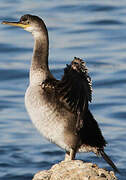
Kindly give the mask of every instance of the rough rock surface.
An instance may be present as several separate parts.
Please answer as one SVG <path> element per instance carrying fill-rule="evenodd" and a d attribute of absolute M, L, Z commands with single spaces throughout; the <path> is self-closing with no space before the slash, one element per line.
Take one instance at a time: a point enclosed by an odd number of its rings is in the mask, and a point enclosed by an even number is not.
<path fill-rule="evenodd" d="M 70 161 L 63 161 L 58 164 L 53 165 L 51 169 L 50 170 L 46 170 L 38 172 L 34 177 L 33 180 L 117 180 L 117 178 L 115 176 L 113 171 L 110 171 L 110 172 L 104 169 L 100 168 L 99 169 L 97 165 L 90 163 L 84 163 L 83 161 L 77 160 L 74 160 Z"/>

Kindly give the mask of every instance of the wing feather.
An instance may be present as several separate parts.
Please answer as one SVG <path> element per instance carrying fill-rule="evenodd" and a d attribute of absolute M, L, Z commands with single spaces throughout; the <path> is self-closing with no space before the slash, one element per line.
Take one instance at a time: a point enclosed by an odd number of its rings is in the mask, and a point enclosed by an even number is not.
<path fill-rule="evenodd" d="M 68 64 L 67 66 L 64 70 L 64 74 L 59 84 L 60 93 L 62 94 L 62 99 L 65 99 L 66 101 L 69 105 L 73 111 L 77 111 L 78 109 L 81 111 L 83 111 L 83 107 L 84 107 L 87 100 L 87 105 L 89 100 L 91 103 L 92 97 L 92 84 L 90 76 L 88 74 L 87 68 L 84 61 L 83 60 L 78 58 L 74 58 L 74 59 L 69 66 Z"/>
<path fill-rule="evenodd" d="M 70 65 L 66 65 L 68 66 L 64 69 L 64 74 L 61 80 L 58 85 L 59 93 L 61 96 L 61 101 L 62 101 L 67 104 L 72 111 L 76 113 L 77 117 L 77 120 L 76 127 L 78 133 L 84 123 L 82 123 L 83 119 L 82 117 L 87 110 L 88 108 L 88 102 L 91 102 L 92 98 L 92 84 L 90 76 L 88 75 L 88 71 L 85 62 L 81 59 L 75 57 L 73 61 L 72 61 Z"/>
<path fill-rule="evenodd" d="M 79 132 L 82 127 L 84 122 L 83 121 L 84 113 L 86 113 L 88 109 L 88 102 L 91 102 L 92 98 L 92 84 L 90 76 L 88 75 L 88 71 L 85 62 L 81 59 L 75 57 L 71 64 L 67 66 L 64 70 L 64 74 L 61 80 L 59 81 L 53 78 L 53 79 L 48 78 L 42 83 L 42 87 L 46 90 L 44 91 L 49 92 L 51 96 L 52 90 L 55 95 L 56 99 L 57 97 L 61 103 L 65 105 L 64 106 L 76 114 L 77 119 L 76 126 L 77 133 Z"/>

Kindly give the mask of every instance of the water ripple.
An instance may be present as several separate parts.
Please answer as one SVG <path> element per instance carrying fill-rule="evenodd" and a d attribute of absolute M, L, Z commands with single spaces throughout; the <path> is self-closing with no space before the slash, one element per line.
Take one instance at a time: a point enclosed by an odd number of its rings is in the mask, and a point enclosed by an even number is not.
<path fill-rule="evenodd" d="M 117 25 L 121 25 L 124 23 L 118 20 L 106 19 L 103 20 L 97 20 L 88 22 L 85 24 L 89 24 L 94 25 L 92 24 L 97 25 L 107 25 L 110 26 L 108 25 L 112 26 Z"/>
<path fill-rule="evenodd" d="M 11 44 L 6 44 L 0 43 L 0 53 L 6 53 L 6 52 L 10 53 L 17 52 L 15 53 L 20 52 L 29 52 L 30 51 L 31 53 L 32 49 L 33 48 L 28 48 L 24 47 L 26 48 L 22 47 L 20 47 L 9 45 Z"/>
<path fill-rule="evenodd" d="M 110 5 L 107 5 L 103 4 L 105 5 L 100 4 L 102 5 L 98 4 L 96 5 L 95 4 L 87 6 L 86 10 L 87 8 L 87 11 L 96 12 L 105 12 L 103 11 L 108 12 L 110 11 L 111 12 L 115 10 L 119 9 L 121 8 L 116 6 L 112 5 L 114 6 Z"/>
<path fill-rule="evenodd" d="M 0 70 L 0 80 L 2 81 L 9 80 L 20 79 L 24 78 L 28 76 L 28 73 L 23 70 L 18 69 L 20 70 L 16 69 L 18 70 L 14 69 L 10 69 L 10 70 L 3 69 L 5 70 Z"/>

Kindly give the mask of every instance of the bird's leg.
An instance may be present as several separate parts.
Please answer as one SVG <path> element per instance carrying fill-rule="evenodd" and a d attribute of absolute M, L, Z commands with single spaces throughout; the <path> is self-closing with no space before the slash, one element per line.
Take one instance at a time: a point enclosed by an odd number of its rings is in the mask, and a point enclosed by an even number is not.
<path fill-rule="evenodd" d="M 75 160 L 73 159 L 75 159 L 76 151 L 75 149 L 71 149 L 69 153 L 67 150 L 65 157 L 65 161 Z"/>

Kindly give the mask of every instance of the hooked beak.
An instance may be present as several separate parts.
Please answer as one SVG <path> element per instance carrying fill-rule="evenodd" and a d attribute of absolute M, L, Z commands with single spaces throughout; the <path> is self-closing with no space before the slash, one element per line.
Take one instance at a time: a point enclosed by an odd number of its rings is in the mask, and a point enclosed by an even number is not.
<path fill-rule="evenodd" d="M 13 22 L 3 21 L 2 24 L 7 24 L 7 25 L 20 27 L 24 29 L 28 27 L 30 27 L 30 25 L 28 24 L 24 24 L 20 22 Z"/>

